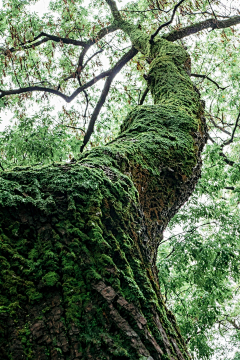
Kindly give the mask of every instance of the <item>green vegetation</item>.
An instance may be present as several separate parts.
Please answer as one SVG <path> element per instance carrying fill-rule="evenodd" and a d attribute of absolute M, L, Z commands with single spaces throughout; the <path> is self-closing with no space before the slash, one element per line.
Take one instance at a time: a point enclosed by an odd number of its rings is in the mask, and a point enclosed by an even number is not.
<path fill-rule="evenodd" d="M 4 42 L 0 49 L 1 67 L 0 105 L 3 116 L 12 117 L 12 121 L 1 134 L 0 225 L 0 358 L 5 359 L 50 359 L 167 360 L 210 359 L 214 352 L 220 360 L 238 359 L 239 344 L 239 180 L 239 118 L 238 113 L 239 73 L 236 67 L 239 51 L 236 45 L 240 18 L 234 8 L 229 15 L 223 14 L 221 4 L 202 0 L 197 5 L 187 0 L 177 3 L 134 1 L 122 6 L 111 0 L 90 2 L 87 7 L 82 1 L 49 2 L 49 9 L 45 13 L 31 1 L 12 0 L 5 3 L 0 15 L 0 28 Z M 224 353 L 216 337 L 226 335 L 233 353 Z M 161 26 L 157 35 L 158 15 L 162 25 L 169 20 L 175 5 L 176 15 L 169 26 Z M 209 129 L 209 141 L 203 153 L 203 168 L 201 157 Z M 122 68 L 121 77 L 114 78 Z M 211 28 L 208 34 L 200 31 Z"/>

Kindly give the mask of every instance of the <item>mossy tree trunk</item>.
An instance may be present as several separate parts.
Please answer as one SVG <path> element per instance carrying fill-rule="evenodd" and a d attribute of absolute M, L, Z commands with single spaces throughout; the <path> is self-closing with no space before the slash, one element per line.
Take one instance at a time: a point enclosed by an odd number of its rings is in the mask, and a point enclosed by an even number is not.
<path fill-rule="evenodd" d="M 134 46 L 147 55 L 151 62 L 147 81 L 154 100 L 154 106 L 139 106 L 132 110 L 124 121 L 119 136 L 107 146 L 96 148 L 83 154 L 79 160 L 73 164 L 47 166 L 41 169 L 19 168 L 11 172 L 3 172 L 1 178 L 1 228 L 0 233 L 1 255 L 0 262 L 1 270 L 0 359 L 92 359 L 96 360 L 153 359 L 190 359 L 185 344 L 180 334 L 174 317 L 166 308 L 160 293 L 157 270 L 155 264 L 158 246 L 167 223 L 191 194 L 200 175 L 201 162 L 200 155 L 206 139 L 202 105 L 188 75 L 191 60 L 184 49 L 160 38 L 150 46 L 148 37 L 123 24 L 122 28 L 129 34 Z"/>

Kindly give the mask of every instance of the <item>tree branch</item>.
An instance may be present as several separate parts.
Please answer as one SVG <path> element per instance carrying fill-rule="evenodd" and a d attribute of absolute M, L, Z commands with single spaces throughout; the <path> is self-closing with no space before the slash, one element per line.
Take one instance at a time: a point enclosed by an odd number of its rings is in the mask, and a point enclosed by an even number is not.
<path fill-rule="evenodd" d="M 160 246 L 161 245 L 166 242 L 172 239 L 173 238 L 183 234 L 192 233 L 200 227 L 213 224 L 213 223 L 216 224 L 216 222 L 214 221 L 210 222 L 209 222 L 202 224 L 201 224 L 192 228 L 192 229 L 181 232 L 182 233 L 175 234 L 164 240 L 160 242 Z"/>
<path fill-rule="evenodd" d="M 171 24 L 173 20 L 177 9 L 185 0 L 180 0 L 174 7 L 172 15 L 170 20 L 167 22 L 159 26 L 157 30 L 151 35 L 150 42 L 152 44 L 155 37 L 163 27 L 165 27 Z"/>
<path fill-rule="evenodd" d="M 11 90 L 4 90 L 0 89 L 0 99 L 4 97 L 5 96 L 11 95 L 24 93 L 28 92 L 41 91 L 54 94 L 59 96 L 63 98 L 66 102 L 71 102 L 67 100 L 70 98 L 66 95 L 57 90 L 49 88 L 38 86 L 28 86 L 28 87 Z"/>
<path fill-rule="evenodd" d="M 105 102 L 107 96 L 110 89 L 111 84 L 114 78 L 126 63 L 136 55 L 138 51 L 133 47 L 117 62 L 117 63 L 112 69 L 111 73 L 107 79 L 106 78 L 105 84 L 100 97 L 91 117 L 87 131 L 84 137 L 83 143 L 80 149 L 81 153 L 88 142 L 94 130 L 94 126 L 101 109 Z"/>
<path fill-rule="evenodd" d="M 230 166 L 234 166 L 235 164 L 235 162 L 229 159 L 228 158 L 221 150 L 219 153 L 219 154 L 223 159 L 224 162 Z M 208 137 L 209 139 L 212 143 L 216 143 L 211 137 L 208 133 Z"/>
<path fill-rule="evenodd" d="M 88 41 L 81 41 L 77 40 L 53 35 L 42 32 L 38 35 L 32 40 L 30 40 L 24 43 L 19 44 L 20 49 L 25 49 L 34 48 L 50 40 L 54 41 L 55 42 L 61 42 L 65 44 L 69 44 L 77 46 L 87 47 L 88 48 L 92 45 L 99 41 L 101 39 L 106 35 L 117 30 L 118 26 L 116 24 L 112 24 L 106 28 L 102 28 L 98 33 L 95 38 L 87 40 Z M 13 47 L 9 49 L 3 49 L 4 54 L 7 55 L 8 51 L 13 52 L 20 50 L 18 47 Z M 43 36 L 45 36 L 41 41 L 35 42 L 37 40 Z"/>
<path fill-rule="evenodd" d="M 102 47 L 101 49 L 96 52 L 88 58 L 85 62 L 82 67 L 82 71 L 84 69 L 88 62 L 92 60 L 92 58 L 96 56 L 98 54 L 103 52 L 104 51 Z"/>
<path fill-rule="evenodd" d="M 238 124 L 240 117 L 240 111 L 236 120 L 234 128 L 232 134 L 231 138 L 223 143 L 223 147 L 224 146 L 228 145 L 233 142 L 234 137 Z"/>
<path fill-rule="evenodd" d="M 30 48 L 35 47 L 42 44 L 43 43 L 48 41 L 51 40 L 55 42 L 61 42 L 65 44 L 70 44 L 78 46 L 85 46 L 86 44 L 86 42 L 57 36 L 45 33 L 46 32 L 41 32 L 40 34 L 36 36 L 33 40 L 30 40 L 25 43 L 22 43 L 18 45 L 23 49 L 27 49 Z M 8 50 L 12 52 L 19 50 L 20 49 L 16 48 L 13 47 Z M 34 42 L 43 36 L 45 36 L 46 37 L 36 43 Z M 30 44 L 31 45 L 26 45 L 26 44 Z"/>
<path fill-rule="evenodd" d="M 233 161 L 228 159 L 226 155 L 222 152 L 221 152 L 218 154 L 222 157 L 223 157 L 224 162 L 231 166 L 232 166 L 236 163 Z"/>
<path fill-rule="evenodd" d="M 137 54 L 137 49 L 136 51 L 135 47 L 133 51 L 132 49 L 127 53 L 117 62 L 113 68 L 106 71 L 98 75 L 92 79 L 88 82 L 76 89 L 72 94 L 73 95 L 68 96 L 64 94 L 58 90 L 53 89 L 40 86 L 28 86 L 28 87 L 11 90 L 4 90 L 0 89 L 0 99 L 4 97 L 5 96 L 24 93 L 29 92 L 38 91 L 50 93 L 54 94 L 61 97 L 62 98 L 68 103 L 69 103 L 78 95 L 86 89 L 88 88 L 97 82 L 101 79 L 106 77 L 107 76 L 112 75 L 110 74 L 116 70 L 120 65 L 123 61 L 123 65 L 121 67 L 125 65 L 129 60 Z M 124 60 L 127 59 L 126 61 Z"/>
<path fill-rule="evenodd" d="M 232 135 L 231 134 L 230 132 L 226 130 L 222 127 L 216 124 L 216 123 L 213 118 L 211 114 L 207 115 L 204 116 L 209 116 L 210 120 L 214 126 L 215 127 L 217 128 L 228 135 Z"/>
<path fill-rule="evenodd" d="M 236 25 L 240 23 L 240 16 L 234 16 L 232 17 L 231 17 L 226 20 L 217 20 L 217 22 L 215 18 L 210 19 L 185 27 L 181 29 L 172 31 L 168 34 L 161 36 L 164 38 L 169 41 L 175 41 L 191 35 L 196 33 L 205 29 L 212 28 L 212 30 L 217 29 L 221 29 Z"/>
<path fill-rule="evenodd" d="M 166 13 L 167 13 L 172 10 L 168 10 L 166 11 L 160 8 L 152 8 L 154 9 L 139 10 L 126 10 L 128 9 L 119 10 L 119 12 L 129 12 L 140 13 L 149 12 L 156 11 L 160 11 Z"/>
<path fill-rule="evenodd" d="M 76 72 L 73 72 L 71 75 L 64 79 L 64 81 L 66 81 L 72 78 L 75 78 L 75 76 L 80 74 L 80 73 L 86 65 L 88 61 L 90 61 L 91 58 L 100 52 L 104 51 L 102 49 L 96 53 L 89 59 L 86 61 L 84 65 L 83 64 L 84 57 L 91 46 L 101 39 L 102 38 L 109 33 L 113 32 L 118 29 L 118 26 L 114 24 L 113 26 L 113 24 L 109 26 L 109 27 L 101 29 L 97 35 L 97 37 L 92 40 L 90 39 L 86 44 L 82 50 L 79 56 L 78 62 L 78 66 Z"/>
<path fill-rule="evenodd" d="M 139 105 L 142 105 L 149 91 L 149 89 L 147 86 L 139 102 Z"/>
<path fill-rule="evenodd" d="M 5 91 L 0 89 L 0 99 L 5 96 L 11 95 L 14 94 L 19 94 L 29 92 L 37 91 L 41 91 L 54 94 L 59 96 L 64 99 L 67 103 L 69 103 L 78 95 L 86 89 L 93 85 L 94 84 L 101 79 L 105 77 L 110 75 L 113 69 L 110 69 L 98 75 L 88 82 L 81 86 L 72 93 L 72 95 L 68 96 L 64 94 L 58 90 L 43 87 L 39 86 L 31 86 L 23 88 L 21 88 L 13 90 L 9 90 Z"/>
<path fill-rule="evenodd" d="M 214 16 L 217 22 L 217 18 L 215 13 L 211 5 L 211 2 L 208 0 L 209 5 L 212 11 L 212 13 Z"/>
<path fill-rule="evenodd" d="M 235 329 L 240 330 L 240 326 L 238 326 L 238 323 L 237 325 L 235 319 L 232 320 L 230 319 L 229 318 L 226 314 L 225 317 L 226 315 L 226 321 L 228 321 Z"/>
<path fill-rule="evenodd" d="M 82 129 L 83 128 L 71 126 L 69 125 L 62 124 L 60 125 L 66 127 L 71 128 L 76 130 L 80 130 L 84 133 L 86 132 Z"/>
<path fill-rule="evenodd" d="M 112 13 L 114 19 L 118 21 L 121 20 L 122 20 L 121 14 L 120 13 L 118 9 L 115 1 L 113 0 L 106 0 L 106 1 L 109 6 Z"/>
<path fill-rule="evenodd" d="M 191 16 L 198 15 L 206 15 L 204 14 L 211 15 L 212 17 L 213 13 L 208 11 L 198 12 L 194 12 L 190 13 L 188 12 L 184 11 L 183 10 L 182 15 L 187 15 Z M 216 17 L 226 18 L 227 19 L 231 17 L 229 16 L 223 15 L 217 14 Z"/>
<path fill-rule="evenodd" d="M 224 87 L 220 87 L 219 84 L 206 75 L 196 74 L 191 74 L 190 76 L 196 77 L 199 78 L 207 79 L 217 86 L 218 89 L 224 90 L 229 86 L 222 88 Z"/>

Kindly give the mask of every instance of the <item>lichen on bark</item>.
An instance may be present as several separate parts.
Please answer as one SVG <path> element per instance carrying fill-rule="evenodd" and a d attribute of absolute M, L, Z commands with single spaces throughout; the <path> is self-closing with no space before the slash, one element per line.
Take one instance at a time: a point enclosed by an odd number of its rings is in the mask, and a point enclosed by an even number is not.
<path fill-rule="evenodd" d="M 0 233 L 1 259 L 1 294 L 0 333 L 1 359 L 107 359 L 111 360 L 138 359 L 190 359 L 173 315 L 166 308 L 160 293 L 155 263 L 158 246 L 167 223 L 191 194 L 200 175 L 201 160 L 200 155 L 206 139 L 202 104 L 189 78 L 190 58 L 183 48 L 160 38 L 150 45 L 148 37 L 123 21 L 122 28 L 130 37 L 133 44 L 151 59 L 148 83 L 155 104 L 135 107 L 124 120 L 118 137 L 106 146 L 93 149 L 82 154 L 76 164 L 57 164 L 36 169 L 30 168 L 18 168 L 2 173 L 0 181 L 1 192 L 0 196 L 1 228 Z"/>

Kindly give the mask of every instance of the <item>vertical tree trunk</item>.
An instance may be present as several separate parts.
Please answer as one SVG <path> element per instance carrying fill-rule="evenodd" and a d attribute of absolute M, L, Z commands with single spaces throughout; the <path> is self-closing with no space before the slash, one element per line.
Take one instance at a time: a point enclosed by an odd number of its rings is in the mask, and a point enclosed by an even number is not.
<path fill-rule="evenodd" d="M 0 181 L 1 226 L 0 241 L 1 246 L 0 331 L 1 359 L 97 359 L 132 360 L 189 359 L 185 344 L 180 334 L 174 317 L 166 308 L 160 293 L 157 270 L 155 264 L 158 246 L 167 223 L 191 194 L 200 175 L 201 160 L 200 155 L 206 140 L 203 110 L 198 95 L 189 79 L 190 58 L 184 49 L 160 38 L 147 52 L 152 62 L 148 76 L 148 83 L 155 105 L 139 106 L 132 110 L 123 123 L 120 135 L 112 143 L 85 153 L 76 164 L 54 165 L 39 169 L 21 168 L 2 174 Z M 135 35 L 134 45 L 142 46 L 141 39 Z"/>

